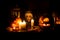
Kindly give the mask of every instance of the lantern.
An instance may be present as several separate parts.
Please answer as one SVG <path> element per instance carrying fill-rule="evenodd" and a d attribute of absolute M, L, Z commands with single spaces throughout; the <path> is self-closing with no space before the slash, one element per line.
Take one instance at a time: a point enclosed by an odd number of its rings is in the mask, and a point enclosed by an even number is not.
<path fill-rule="evenodd" d="M 16 7 L 11 10 L 11 15 L 13 18 L 18 17 L 20 17 L 20 9 L 17 4 Z"/>

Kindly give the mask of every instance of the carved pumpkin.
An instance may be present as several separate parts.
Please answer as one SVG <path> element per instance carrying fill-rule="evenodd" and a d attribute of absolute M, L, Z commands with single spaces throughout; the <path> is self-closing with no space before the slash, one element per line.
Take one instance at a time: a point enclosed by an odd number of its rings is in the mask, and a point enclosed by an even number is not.
<path fill-rule="evenodd" d="M 39 26 L 49 26 L 51 25 L 47 22 L 49 22 L 49 18 L 47 17 L 43 17 L 42 15 L 39 19 Z"/>
<path fill-rule="evenodd" d="M 23 21 L 20 19 L 22 18 L 15 18 L 17 19 L 13 21 L 11 25 L 11 27 L 8 27 L 9 31 L 12 31 L 13 33 L 14 30 L 18 32 L 21 28 L 19 25 L 19 22 Z"/>

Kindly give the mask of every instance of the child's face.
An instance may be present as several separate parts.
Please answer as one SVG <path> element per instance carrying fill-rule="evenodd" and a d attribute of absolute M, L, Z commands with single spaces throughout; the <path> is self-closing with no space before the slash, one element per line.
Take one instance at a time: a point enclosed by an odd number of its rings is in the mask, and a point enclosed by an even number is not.
<path fill-rule="evenodd" d="M 28 22 L 30 22 L 32 18 L 32 14 L 30 13 L 26 13 L 25 17 Z"/>

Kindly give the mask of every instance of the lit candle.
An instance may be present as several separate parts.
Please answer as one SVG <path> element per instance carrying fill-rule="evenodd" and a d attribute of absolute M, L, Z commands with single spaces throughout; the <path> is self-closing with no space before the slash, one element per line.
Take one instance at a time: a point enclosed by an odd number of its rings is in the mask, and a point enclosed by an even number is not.
<path fill-rule="evenodd" d="M 23 23 L 26 27 L 26 23 L 24 19 Z"/>
<path fill-rule="evenodd" d="M 19 22 L 20 29 L 22 27 L 26 27 L 26 23 L 24 19 L 23 22 Z"/>
<path fill-rule="evenodd" d="M 26 26 L 26 24 L 25 20 L 23 20 L 22 25 L 25 29 Z"/>
<path fill-rule="evenodd" d="M 19 25 L 20 30 L 22 26 L 22 22 L 20 20 Z"/>
<path fill-rule="evenodd" d="M 32 18 L 31 23 L 31 27 L 34 26 L 34 20 Z"/>

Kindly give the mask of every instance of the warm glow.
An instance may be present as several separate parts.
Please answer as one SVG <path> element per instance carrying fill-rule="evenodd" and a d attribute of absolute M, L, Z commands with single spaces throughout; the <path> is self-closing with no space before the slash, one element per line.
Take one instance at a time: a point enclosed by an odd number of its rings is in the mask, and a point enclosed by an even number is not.
<path fill-rule="evenodd" d="M 23 21 L 23 25 L 26 25 L 26 23 L 27 22 Z"/>
<path fill-rule="evenodd" d="M 49 18 L 44 18 L 42 15 L 39 20 L 39 26 L 50 26 L 50 24 L 45 24 L 45 22 L 49 22 Z M 44 19 L 43 19 L 44 18 Z"/>
<path fill-rule="evenodd" d="M 58 22 L 57 20 L 56 24 L 60 24 L 59 20 Z"/>
<path fill-rule="evenodd" d="M 22 25 L 22 22 L 19 22 L 19 25 Z"/>
<path fill-rule="evenodd" d="M 47 26 L 50 26 L 50 24 L 47 24 Z"/>
<path fill-rule="evenodd" d="M 31 26 L 34 26 L 34 20 L 32 18 L 31 22 Z"/>
<path fill-rule="evenodd" d="M 43 26 L 50 26 L 50 24 L 43 24 Z"/>
<path fill-rule="evenodd" d="M 26 27 L 26 23 L 24 19 L 22 23 L 22 28 L 25 28 Z"/>
<path fill-rule="evenodd" d="M 13 23 L 15 23 L 11 25 L 15 27 L 18 26 L 21 21 L 21 19 L 20 18 L 16 18 L 16 21 L 15 19 Z"/>
<path fill-rule="evenodd" d="M 39 22 L 40 23 L 42 24 L 43 22 L 42 18 L 43 20 L 43 17 L 40 17 Z"/>
<path fill-rule="evenodd" d="M 57 16 L 56 20 L 59 20 Z"/>
<path fill-rule="evenodd" d="M 43 22 L 44 21 L 45 22 L 49 22 L 49 18 L 44 18 Z"/>
<path fill-rule="evenodd" d="M 16 27 L 13 27 L 14 30 Z"/>
<path fill-rule="evenodd" d="M 19 23 L 22 21 L 20 19 L 16 19 L 16 23 L 20 24 Z"/>
<path fill-rule="evenodd" d="M 8 29 L 11 31 L 15 31 L 13 30 L 19 31 L 21 28 L 22 22 L 21 24 L 22 20 L 19 18 L 15 18 L 17 19 L 13 21 L 10 28 Z"/>
<path fill-rule="evenodd" d="M 34 23 L 34 20 L 32 18 L 31 22 Z"/>
<path fill-rule="evenodd" d="M 60 24 L 60 20 L 57 16 L 56 19 L 56 24 Z"/>
<path fill-rule="evenodd" d="M 16 24 L 12 24 L 12 27 L 16 27 Z"/>
<path fill-rule="evenodd" d="M 44 26 L 46 26 L 46 24 L 41 25 Z"/>

